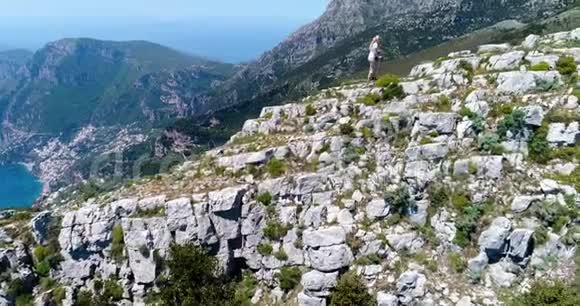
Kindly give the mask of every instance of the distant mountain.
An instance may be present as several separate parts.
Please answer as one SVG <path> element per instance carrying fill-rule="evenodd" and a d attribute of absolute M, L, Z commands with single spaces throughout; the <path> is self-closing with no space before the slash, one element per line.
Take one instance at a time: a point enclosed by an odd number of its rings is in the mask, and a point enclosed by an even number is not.
<path fill-rule="evenodd" d="M 36 53 L 24 69 L 23 84 L 12 97 L 3 117 L 13 128 L 26 132 L 58 134 L 74 132 L 88 124 L 103 126 L 141 122 L 152 122 L 161 119 L 188 115 L 191 101 L 184 101 L 178 97 L 174 97 L 172 90 L 173 84 L 184 85 L 194 90 L 205 90 L 211 87 L 214 81 L 218 82 L 228 77 L 234 66 L 219 63 L 187 55 L 159 45 L 143 41 L 123 42 L 100 41 L 89 39 L 65 39 L 47 45 Z M 155 88 L 152 88 L 151 82 L 155 82 Z M 172 72 L 179 70 L 178 76 Z"/>
<path fill-rule="evenodd" d="M 55 182 L 65 175 L 70 176 L 69 170 L 74 169 L 77 162 L 90 163 L 87 158 L 96 158 L 103 153 L 120 152 L 147 141 L 164 122 L 195 114 L 197 105 L 203 105 L 203 100 L 198 97 L 231 76 L 238 67 L 182 53 L 160 45 L 144 41 L 115 42 L 82 38 L 78 39 L 65 39 L 50 43 L 27 58 L 14 53 L 5 53 L 3 58 L 11 65 L 4 70 L 15 82 L 10 89 L 0 93 L 0 116 L 2 120 L 2 142 L 4 162 L 27 161 L 36 165 L 35 171 L 44 180 Z M 81 172 L 87 169 L 77 169 Z"/>

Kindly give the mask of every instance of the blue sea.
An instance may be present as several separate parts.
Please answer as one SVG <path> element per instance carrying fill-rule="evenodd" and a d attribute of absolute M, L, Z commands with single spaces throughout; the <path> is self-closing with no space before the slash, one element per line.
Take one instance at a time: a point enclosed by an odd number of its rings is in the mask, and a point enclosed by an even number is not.
<path fill-rule="evenodd" d="M 22 165 L 0 165 L 0 209 L 13 208 L 26 208 L 31 206 L 34 202 L 42 193 L 42 183 L 28 171 L 26 167 Z"/>

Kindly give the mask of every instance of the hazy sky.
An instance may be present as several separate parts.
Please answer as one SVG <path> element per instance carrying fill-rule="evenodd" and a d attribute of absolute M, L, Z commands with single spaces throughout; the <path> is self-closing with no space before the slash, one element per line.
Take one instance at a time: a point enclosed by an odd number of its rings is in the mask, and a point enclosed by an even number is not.
<path fill-rule="evenodd" d="M 325 7 L 327 0 L 293 0 L 289 1 L 273 0 L 95 0 L 91 1 L 87 0 L 6 0 L 0 2 L 0 16 L 7 17 L 44 17 L 48 16 L 55 17 L 72 16 L 79 17 L 83 16 L 96 17 L 150 17 L 162 20 L 173 20 L 177 18 L 185 18 L 215 16 L 236 17 L 284 17 L 292 19 L 309 19 L 317 17 Z"/>
<path fill-rule="evenodd" d="M 232 62 L 238 62 L 252 59 L 275 45 L 300 26 L 309 22 L 321 15 L 325 8 L 328 0 L 81 0 L 0 0 L 0 47 L 4 46 L 34 49 L 39 48 L 47 42 L 67 37 L 90 37 L 99 39 L 122 40 L 149 40 L 200 55 Z"/>

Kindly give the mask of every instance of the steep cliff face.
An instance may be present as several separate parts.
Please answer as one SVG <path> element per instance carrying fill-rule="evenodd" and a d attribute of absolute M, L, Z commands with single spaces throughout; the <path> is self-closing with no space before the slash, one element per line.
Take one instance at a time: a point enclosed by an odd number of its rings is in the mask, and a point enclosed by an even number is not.
<path fill-rule="evenodd" d="M 480 1 L 472 0 L 451 0 L 439 1 L 431 0 L 389 1 L 335 0 L 329 3 L 327 10 L 319 19 L 297 31 L 286 40 L 240 72 L 214 94 L 220 99 L 207 105 L 206 112 L 219 108 L 247 103 L 259 103 L 269 96 L 285 96 L 290 93 L 299 96 L 321 85 L 325 85 L 366 65 L 367 46 L 372 36 L 378 34 L 382 36 L 390 58 L 410 53 L 445 41 L 507 19 L 528 21 L 540 16 L 553 14 L 572 2 L 567 0 L 507 0 Z"/>

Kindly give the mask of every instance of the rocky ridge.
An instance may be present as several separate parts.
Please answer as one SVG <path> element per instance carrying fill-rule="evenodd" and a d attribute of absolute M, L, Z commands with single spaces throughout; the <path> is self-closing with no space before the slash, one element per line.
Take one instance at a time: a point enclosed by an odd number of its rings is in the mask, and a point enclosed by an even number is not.
<path fill-rule="evenodd" d="M 58 283 L 63 305 L 72 305 L 82 288 L 93 290 L 99 280 L 114 280 L 123 290 L 118 304 L 143 305 L 164 271 L 158 268 L 171 243 L 193 242 L 209 246 L 227 272 L 250 271 L 259 282 L 252 304 L 325 305 L 340 275 L 349 269 L 361 275 L 381 305 L 500 305 L 502 288 L 517 292 L 525 290 L 534 279 L 573 279 L 577 274 L 577 243 L 579 238 L 578 153 L 580 143 L 577 66 L 580 61 L 580 29 L 543 36 L 530 35 L 521 45 L 484 45 L 475 53 L 464 51 L 452 53 L 447 58 L 417 65 L 407 78 L 386 77 L 377 84 L 346 85 L 329 89 L 300 103 L 264 108 L 259 118 L 246 121 L 242 130 L 224 146 L 206 153 L 201 159 L 183 164 L 169 174 L 142 180 L 84 202 L 44 203 L 51 209 L 34 216 L 29 222 L 17 213 L 3 213 L 1 260 L 3 278 L 0 295 L 4 304 L 11 305 L 10 284 L 16 279 L 34 290 L 35 304 L 48 306 L 58 290 L 37 286 L 39 278 L 49 276 Z M 299 288 L 287 293 L 280 288 L 278 273 L 286 267 L 298 267 L 302 273 Z M 38 247 L 58 246 L 60 262 L 40 276 Z"/>

